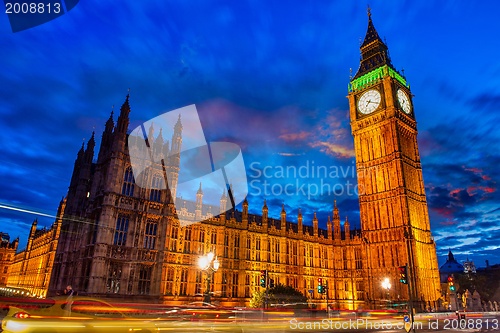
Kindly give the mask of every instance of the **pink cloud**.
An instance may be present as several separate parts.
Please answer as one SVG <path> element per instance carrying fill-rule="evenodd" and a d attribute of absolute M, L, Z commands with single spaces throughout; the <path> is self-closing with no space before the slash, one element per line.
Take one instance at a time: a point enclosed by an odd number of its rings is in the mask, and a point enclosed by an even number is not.
<path fill-rule="evenodd" d="M 302 131 L 298 133 L 288 133 L 280 135 L 279 138 L 289 142 L 292 141 L 301 141 L 307 139 L 310 135 L 311 137 L 311 133 L 304 131 Z"/>
<path fill-rule="evenodd" d="M 342 145 L 330 143 L 330 142 L 315 141 L 315 142 L 310 143 L 310 146 L 315 148 L 318 147 L 320 148 L 320 151 L 333 156 L 345 158 L 350 158 L 355 156 L 354 151 L 353 149 Z"/>

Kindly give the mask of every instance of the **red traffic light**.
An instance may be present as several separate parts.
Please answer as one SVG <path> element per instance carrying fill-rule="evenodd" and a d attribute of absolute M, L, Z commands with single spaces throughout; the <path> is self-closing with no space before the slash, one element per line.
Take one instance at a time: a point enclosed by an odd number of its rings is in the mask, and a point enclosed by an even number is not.
<path fill-rule="evenodd" d="M 318 284 L 321 285 L 322 283 L 322 278 L 318 278 Z"/>
<path fill-rule="evenodd" d="M 404 284 L 408 284 L 407 270 L 407 266 L 406 265 L 404 266 L 399 266 L 398 269 L 400 277 L 400 279 L 399 281 Z"/>
<path fill-rule="evenodd" d="M 453 276 L 449 275 L 447 279 L 448 282 L 453 282 L 454 278 L 453 280 Z"/>

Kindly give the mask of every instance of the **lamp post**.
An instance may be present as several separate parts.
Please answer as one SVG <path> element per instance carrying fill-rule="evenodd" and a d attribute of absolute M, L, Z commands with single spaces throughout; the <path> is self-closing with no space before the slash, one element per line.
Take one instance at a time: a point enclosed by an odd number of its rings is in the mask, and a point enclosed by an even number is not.
<path fill-rule="evenodd" d="M 204 302 L 209 303 L 209 305 L 211 301 L 210 290 L 210 284 L 214 273 L 219 269 L 220 265 L 219 261 L 213 252 L 209 252 L 209 253 L 199 258 L 198 265 L 201 270 L 206 272 L 207 275 L 206 280 L 206 289 L 204 295 Z"/>
<path fill-rule="evenodd" d="M 382 288 L 386 290 L 386 295 L 388 304 L 390 301 L 390 297 L 389 291 L 390 293 L 391 284 L 389 278 L 385 278 L 382 282 Z"/>

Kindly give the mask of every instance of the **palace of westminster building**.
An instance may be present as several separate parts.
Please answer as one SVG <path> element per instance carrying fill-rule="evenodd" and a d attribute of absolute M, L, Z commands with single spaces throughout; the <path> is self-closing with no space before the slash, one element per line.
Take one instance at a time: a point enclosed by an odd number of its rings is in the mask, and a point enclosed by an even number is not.
<path fill-rule="evenodd" d="M 315 214 L 312 223 L 304 223 L 300 210 L 296 221 L 290 222 L 283 206 L 280 219 L 269 218 L 265 199 L 259 215 L 249 214 L 248 201 L 243 201 L 241 210 L 227 210 L 229 193 L 221 193 L 220 208 L 203 204 L 203 191 L 201 185 L 196 195 L 196 202 L 182 203 L 176 193 L 182 143 L 182 118 L 173 125 L 173 135 L 170 141 L 164 139 L 161 133 L 148 133 L 153 153 L 162 152 L 169 158 L 145 175 L 152 184 L 150 189 L 140 188 L 135 182 L 130 163 L 128 133 L 130 107 L 128 94 L 115 125 L 112 113 L 105 125 L 98 153 L 94 156 L 95 142 L 94 135 L 78 152 L 67 195 L 60 203 L 56 220 L 50 229 L 37 230 L 36 220 L 32 226 L 26 249 L 16 254 L 10 266 L 7 285 L 26 289 L 39 296 L 53 296 L 70 284 L 81 294 L 126 300 L 180 304 L 198 300 L 205 291 L 206 274 L 197 265 L 199 257 L 211 251 L 217 256 L 221 266 L 213 275 L 211 286 L 214 299 L 224 305 L 247 306 L 254 292 L 264 289 L 259 284 L 260 270 L 267 270 L 273 282 L 293 286 L 321 307 L 326 295 L 317 293 L 318 277 L 328 284 L 327 297 L 334 307 L 348 309 L 367 308 L 387 298 L 404 301 L 409 299 L 407 285 L 399 283 L 398 266 L 408 265 L 411 298 L 425 306 L 434 306 L 439 297 L 439 276 L 435 245 L 431 233 L 417 140 L 417 131 L 410 91 L 406 79 L 395 70 L 388 55 L 388 49 L 377 33 L 369 13 L 367 33 L 361 47 L 361 60 L 359 69 L 349 84 L 348 96 L 359 186 L 365 190 L 359 196 L 361 230 L 351 230 L 347 219 L 341 224 L 339 210 L 335 203 L 325 229 L 320 228 Z M 388 276 L 393 283 L 388 295 L 381 287 L 381 281 Z M 165 178 L 172 180 L 170 189 L 162 190 L 156 185 Z M 203 220 L 184 227 L 180 220 Z"/>

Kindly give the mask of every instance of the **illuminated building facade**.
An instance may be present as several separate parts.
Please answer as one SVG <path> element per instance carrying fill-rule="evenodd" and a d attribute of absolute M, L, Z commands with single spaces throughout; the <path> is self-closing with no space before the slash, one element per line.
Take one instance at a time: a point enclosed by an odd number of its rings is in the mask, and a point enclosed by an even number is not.
<path fill-rule="evenodd" d="M 412 299 L 429 302 L 439 298 L 439 275 L 435 243 L 431 235 L 429 218 L 417 139 L 417 129 L 410 88 L 405 78 L 394 67 L 388 54 L 388 49 L 376 31 L 369 12 L 369 21 L 366 35 L 361 47 L 361 62 L 357 72 L 350 82 L 348 95 L 350 111 L 351 127 L 354 140 L 358 180 L 361 224 L 363 239 L 367 241 L 368 253 L 368 281 L 371 297 L 375 297 L 374 291 L 378 287 L 377 283 L 385 276 L 389 275 L 392 280 L 398 281 L 398 267 L 407 265 L 411 288 Z M 408 299 L 408 291 L 401 290 L 396 294 Z"/>
<path fill-rule="evenodd" d="M 111 116 L 106 124 L 96 164 L 93 160 L 94 137 L 78 152 L 68 193 L 51 282 L 50 293 L 55 294 L 69 284 L 81 294 L 181 303 L 197 300 L 204 291 L 206 275 L 195 265 L 200 256 L 211 251 L 220 259 L 221 267 L 214 275 L 212 291 L 219 302 L 229 305 L 247 305 L 253 293 L 261 288 L 258 283 L 260 271 L 267 270 L 274 282 L 293 286 L 318 303 L 327 296 L 316 293 L 318 277 L 329 285 L 328 296 L 331 303 L 343 308 L 357 308 L 367 299 L 366 280 L 366 243 L 362 242 L 359 230 L 351 230 L 347 220 L 341 225 L 339 211 L 335 204 L 326 230 L 319 228 L 317 217 L 313 219 L 312 226 L 304 225 L 302 215 L 293 223 L 288 220 L 284 207 L 279 220 L 268 217 L 268 207 L 264 201 L 261 215 L 249 214 L 248 201 L 243 202 L 242 211 L 226 211 L 229 198 L 227 193 L 222 193 L 219 208 L 203 204 L 203 192 L 201 184 L 196 194 L 196 202 L 184 201 L 178 197 L 175 207 L 171 199 L 175 189 L 161 190 L 152 185 L 150 190 L 136 186 L 131 170 L 127 146 L 127 132 L 130 108 L 128 95 L 115 125 Z M 180 119 L 175 125 L 171 141 L 166 141 L 151 128 L 148 135 L 155 151 L 180 151 L 182 140 L 182 123 Z M 175 177 L 179 171 L 179 161 L 176 154 L 166 164 L 167 177 Z M 153 185 L 161 174 L 162 166 L 157 164 L 150 173 L 144 175 Z M 205 222 L 188 225 L 193 218 Z"/>
<path fill-rule="evenodd" d="M 37 229 L 37 220 L 33 221 L 29 234 L 26 248 L 15 255 L 11 268 L 11 273 L 8 279 L 7 286 L 27 291 L 32 295 L 39 297 L 45 297 L 47 294 L 59 237 L 61 228 L 62 217 L 66 200 L 62 200 L 59 207 L 56 220 L 50 228 Z"/>
<path fill-rule="evenodd" d="M 10 242 L 10 236 L 6 233 L 0 232 L 0 286 L 4 286 L 7 284 L 8 278 L 12 270 L 12 263 L 19 243 L 19 239 L 15 239 L 14 241 Z"/>

